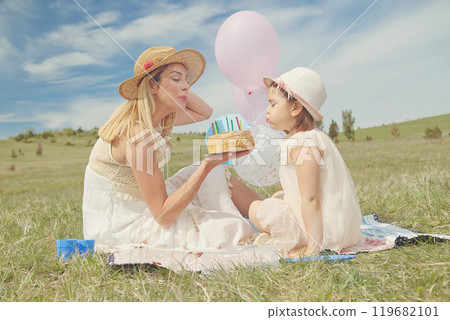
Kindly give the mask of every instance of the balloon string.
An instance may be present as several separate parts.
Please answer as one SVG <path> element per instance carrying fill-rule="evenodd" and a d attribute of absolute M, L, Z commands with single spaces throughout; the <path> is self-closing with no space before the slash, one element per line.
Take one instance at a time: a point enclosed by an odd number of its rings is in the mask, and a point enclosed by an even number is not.
<path fill-rule="evenodd" d="M 256 95 L 251 95 L 251 99 L 252 111 L 252 123 L 256 122 L 255 121 L 255 98 L 254 96 Z"/>

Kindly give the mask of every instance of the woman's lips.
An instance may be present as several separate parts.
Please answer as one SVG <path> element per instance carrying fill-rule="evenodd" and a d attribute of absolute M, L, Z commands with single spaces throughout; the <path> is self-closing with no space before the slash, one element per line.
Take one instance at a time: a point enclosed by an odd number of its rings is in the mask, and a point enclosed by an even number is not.
<path fill-rule="evenodd" d="M 180 96 L 179 98 L 184 101 L 187 101 L 187 96 Z"/>

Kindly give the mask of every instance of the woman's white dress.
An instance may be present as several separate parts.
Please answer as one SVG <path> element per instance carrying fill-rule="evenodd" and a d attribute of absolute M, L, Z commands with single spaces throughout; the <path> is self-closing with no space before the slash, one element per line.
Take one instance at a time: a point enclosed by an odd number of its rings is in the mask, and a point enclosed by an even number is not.
<path fill-rule="evenodd" d="M 288 156 L 294 146 L 316 147 L 324 153 L 322 157 L 318 152 L 315 157 L 309 156 L 312 161 L 318 161 L 320 168 L 320 180 L 322 196 L 321 200 L 323 223 L 323 236 L 322 249 L 330 249 L 338 252 L 346 247 L 364 242 L 360 229 L 362 217 L 358 200 L 354 188 L 353 181 L 344 161 L 334 143 L 329 136 L 318 129 L 296 133 L 285 140 L 281 143 L 280 168 L 280 180 L 284 194 L 283 199 L 275 198 L 265 199 L 258 208 L 257 217 L 263 227 L 270 226 L 271 236 L 269 241 L 267 235 L 261 236 L 256 242 L 272 244 L 283 252 L 287 252 L 291 249 L 307 245 L 305 228 L 301 211 L 301 198 L 294 161 Z M 304 154 L 297 159 L 298 166 L 305 156 Z"/>
<path fill-rule="evenodd" d="M 111 155 L 111 143 L 99 138 L 92 150 L 85 173 L 83 203 L 83 230 L 85 239 L 95 239 L 97 250 L 108 251 L 123 245 L 136 244 L 146 244 L 152 247 L 177 249 L 195 252 L 201 252 L 241 245 L 251 242 L 255 235 L 251 225 L 241 215 L 232 201 L 229 186 L 229 174 L 223 166 L 218 166 L 211 171 L 203 183 L 194 199 L 169 228 L 164 228 L 156 222 L 143 199 L 132 171 L 130 167 L 116 161 Z M 193 173 L 197 168 L 196 164 L 182 169 L 174 175 L 166 180 L 166 187 L 168 195 L 174 193 Z"/>

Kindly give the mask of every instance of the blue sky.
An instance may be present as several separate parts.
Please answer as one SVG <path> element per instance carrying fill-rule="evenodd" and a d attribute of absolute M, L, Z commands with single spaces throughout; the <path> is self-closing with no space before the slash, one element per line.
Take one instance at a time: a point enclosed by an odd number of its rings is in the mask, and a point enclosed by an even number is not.
<path fill-rule="evenodd" d="M 328 98 L 321 110 L 327 130 L 332 118 L 340 124 L 342 109 L 351 109 L 356 119 L 356 127 L 367 127 L 449 113 L 450 91 L 450 2 L 443 1 L 380 0 L 329 49 L 331 45 L 375 0 L 311 1 L 249 1 L 245 0 L 211 1 L 107 1 L 77 0 L 117 41 L 135 59 L 148 47 L 156 45 L 169 45 L 179 49 L 190 47 L 203 52 L 207 62 L 205 73 L 191 89 L 203 97 L 214 109 L 212 119 L 236 112 L 233 101 L 233 86 L 222 74 L 215 59 L 214 46 L 216 35 L 221 25 L 231 14 L 243 10 L 255 11 L 265 16 L 276 29 L 280 43 L 279 69 L 285 71 L 298 66 L 310 66 L 321 74 L 328 91 Z M 30 126 L 37 132 L 68 127 L 89 129 L 103 124 L 115 108 L 124 101 L 118 92 L 118 85 L 132 75 L 134 63 L 130 57 L 71 0 L 2 0 L 0 4 L 0 139 L 23 132 Z M 211 122 L 176 127 L 174 132 L 205 131 Z"/>

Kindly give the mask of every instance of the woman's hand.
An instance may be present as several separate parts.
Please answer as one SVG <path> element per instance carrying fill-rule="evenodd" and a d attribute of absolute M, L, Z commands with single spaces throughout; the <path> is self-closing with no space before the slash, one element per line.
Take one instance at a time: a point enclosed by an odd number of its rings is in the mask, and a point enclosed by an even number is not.
<path fill-rule="evenodd" d="M 284 191 L 281 190 L 276 192 L 271 196 L 271 198 L 275 198 L 283 200 L 284 198 Z"/>
<path fill-rule="evenodd" d="M 213 168 L 229 160 L 235 159 L 248 155 L 253 150 L 242 150 L 244 151 L 227 152 L 209 155 L 204 160 L 209 168 Z"/>
<path fill-rule="evenodd" d="M 181 110 L 177 111 L 177 117 L 174 126 L 184 125 L 193 123 L 209 119 L 211 117 L 213 110 L 208 104 L 192 91 L 189 91 L 188 95 L 186 108 L 184 108 Z"/>

